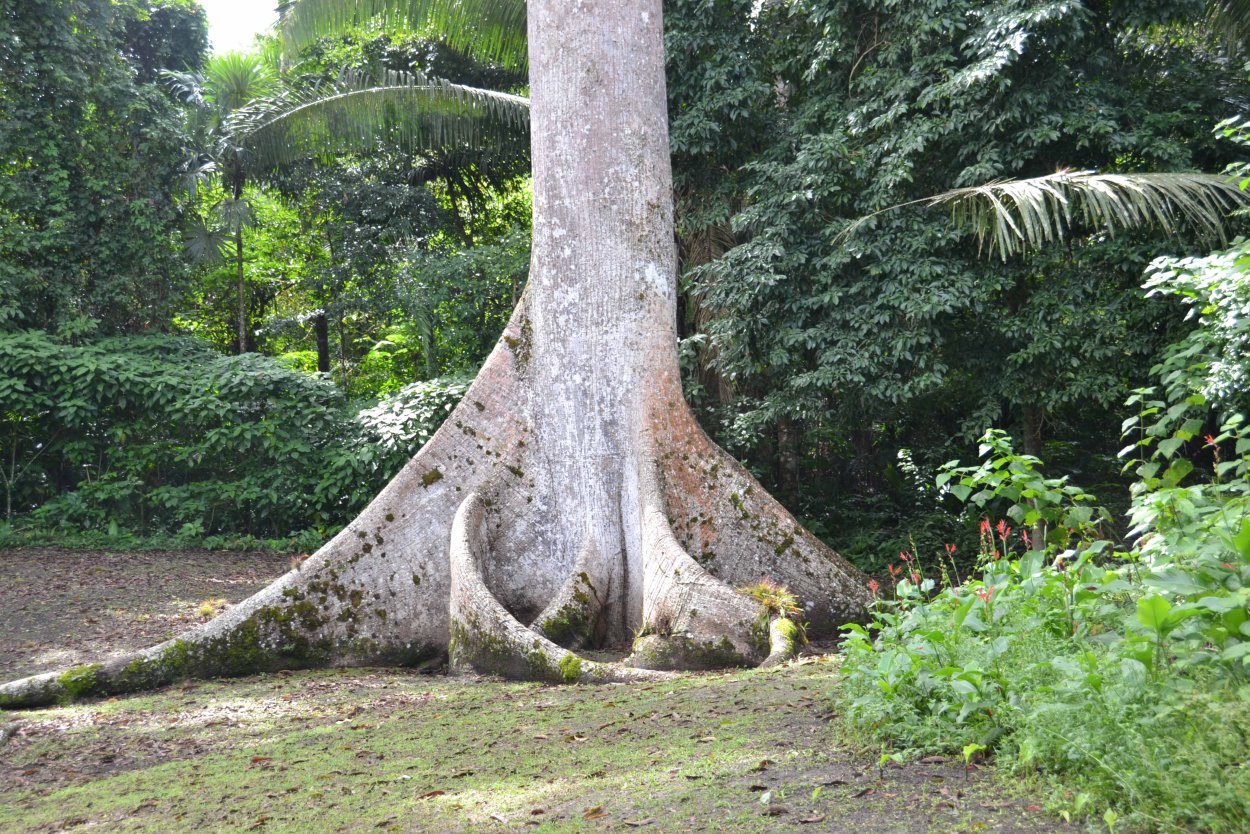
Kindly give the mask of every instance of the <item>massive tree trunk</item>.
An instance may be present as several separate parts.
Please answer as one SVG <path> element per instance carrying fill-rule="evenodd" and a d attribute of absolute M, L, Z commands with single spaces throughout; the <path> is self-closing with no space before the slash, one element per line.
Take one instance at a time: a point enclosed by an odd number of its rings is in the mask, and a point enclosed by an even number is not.
<path fill-rule="evenodd" d="M 661 670 L 753 664 L 785 655 L 757 602 L 734 588 L 768 577 L 799 595 L 812 630 L 827 633 L 842 622 L 862 618 L 869 598 L 862 575 L 804 530 L 698 427 L 682 397 L 676 356 L 674 251 L 660 0 L 531 0 L 529 8 L 534 184 L 534 243 L 530 283 L 508 327 L 461 404 L 432 439 L 351 525 L 299 568 L 201 628 L 121 661 L 27 679 L 0 687 L 0 705 L 30 705 L 65 696 L 126 691 L 192 675 L 232 674 L 319 664 L 416 664 L 448 654 L 452 667 L 557 681 L 635 679 Z M 577 649 L 632 642 L 633 652 L 623 665 L 583 661 Z"/>

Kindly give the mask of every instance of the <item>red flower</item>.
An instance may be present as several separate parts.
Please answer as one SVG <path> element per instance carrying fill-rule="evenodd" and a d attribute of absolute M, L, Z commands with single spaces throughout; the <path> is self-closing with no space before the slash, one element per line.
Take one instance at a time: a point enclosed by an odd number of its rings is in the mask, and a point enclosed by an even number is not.
<path fill-rule="evenodd" d="M 874 597 L 877 596 L 879 589 L 879 583 L 875 579 L 871 579 L 868 584 L 868 588 Z"/>
<path fill-rule="evenodd" d="M 998 534 L 1005 544 L 1012 531 L 1012 528 L 1006 524 L 1005 520 L 1000 520 L 996 527 Z"/>
<path fill-rule="evenodd" d="M 980 529 L 982 534 L 987 536 L 991 531 L 991 527 L 990 523 L 987 519 L 983 519 L 981 523 Z"/>
<path fill-rule="evenodd" d="M 1031 540 L 1027 529 L 1021 529 L 1020 534 L 1022 540 L 1026 548 L 1031 548 Z"/>
<path fill-rule="evenodd" d="M 893 564 L 887 566 L 890 573 L 892 577 L 898 577 L 902 572 L 902 568 L 897 566 Z"/>
<path fill-rule="evenodd" d="M 975 590 L 977 595 L 982 601 L 988 603 L 992 595 L 994 590 L 992 586 L 983 586 Z"/>
<path fill-rule="evenodd" d="M 956 551 L 956 545 L 948 543 L 945 547 L 947 554 L 953 558 Z"/>
<path fill-rule="evenodd" d="M 913 570 L 910 574 L 911 582 L 916 585 L 919 585 L 920 581 L 920 575 L 918 571 Z"/>
<path fill-rule="evenodd" d="M 906 563 L 913 563 L 914 557 L 910 552 L 906 551 L 900 551 L 899 555 L 901 560 Z"/>
<path fill-rule="evenodd" d="M 1212 446 L 1216 445 L 1216 440 L 1214 436 L 1210 434 L 1206 434 L 1203 438 L 1207 446 Z"/>

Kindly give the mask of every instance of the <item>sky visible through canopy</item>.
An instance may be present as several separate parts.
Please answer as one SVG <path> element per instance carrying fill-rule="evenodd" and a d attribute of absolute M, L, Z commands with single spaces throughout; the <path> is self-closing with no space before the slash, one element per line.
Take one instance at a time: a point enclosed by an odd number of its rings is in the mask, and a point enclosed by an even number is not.
<path fill-rule="evenodd" d="M 254 35 L 269 28 L 277 19 L 276 0 L 198 0 L 206 11 L 209 25 L 209 36 L 213 52 L 219 54 L 231 51 L 242 51 L 251 46 Z"/>

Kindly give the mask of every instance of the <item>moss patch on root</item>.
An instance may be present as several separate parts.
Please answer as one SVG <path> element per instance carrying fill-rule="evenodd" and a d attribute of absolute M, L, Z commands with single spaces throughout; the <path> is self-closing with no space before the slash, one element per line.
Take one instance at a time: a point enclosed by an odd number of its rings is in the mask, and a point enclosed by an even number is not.
<path fill-rule="evenodd" d="M 559 668 L 563 682 L 568 683 L 575 683 L 579 681 L 582 673 L 582 661 L 578 656 L 570 653 L 562 658 L 559 664 Z"/>
<path fill-rule="evenodd" d="M 661 671 L 695 671 L 752 666 L 752 662 L 738 651 L 726 636 L 714 642 L 699 641 L 685 635 L 671 635 L 647 634 L 635 640 L 628 664 L 635 667 Z"/>
<path fill-rule="evenodd" d="M 484 674 L 491 674 L 514 679 L 542 681 L 556 683 L 565 682 L 563 667 L 548 656 L 537 639 L 530 648 L 518 647 L 484 629 L 476 618 L 469 618 L 463 622 L 452 621 L 450 631 L 449 650 L 450 664 L 453 669 L 469 669 Z"/>
<path fill-rule="evenodd" d="M 91 664 L 71 668 L 58 676 L 57 681 L 62 691 L 62 701 L 68 703 L 97 693 L 101 683 L 100 672 L 103 667 L 99 664 Z"/>
<path fill-rule="evenodd" d="M 593 643 L 598 627 L 598 619 L 599 609 L 594 598 L 594 590 L 587 575 L 582 573 L 571 596 L 571 601 L 559 609 L 556 614 L 541 623 L 537 629 L 550 641 L 565 648 L 576 648 Z"/>

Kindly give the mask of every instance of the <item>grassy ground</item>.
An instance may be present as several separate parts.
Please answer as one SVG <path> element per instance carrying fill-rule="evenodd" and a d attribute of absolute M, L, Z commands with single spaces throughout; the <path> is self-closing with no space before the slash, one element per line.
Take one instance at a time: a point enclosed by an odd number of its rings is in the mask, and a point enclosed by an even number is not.
<path fill-rule="evenodd" d="M 221 832 L 515 832 L 629 831 L 712 832 L 1060 832 L 1069 830 L 979 770 L 966 775 L 962 764 L 934 761 L 878 771 L 877 760 L 836 747 L 827 697 L 837 670 L 836 658 L 813 658 L 778 669 L 687 676 L 659 684 L 566 687 L 420 675 L 407 670 L 337 670 L 186 684 L 153 694 L 0 717 L 23 722 L 0 749 L 0 831 Z M 6 609 L 0 608 L 0 659 L 10 638 Z M 23 554 L 0 554 L 0 582 Z"/>

